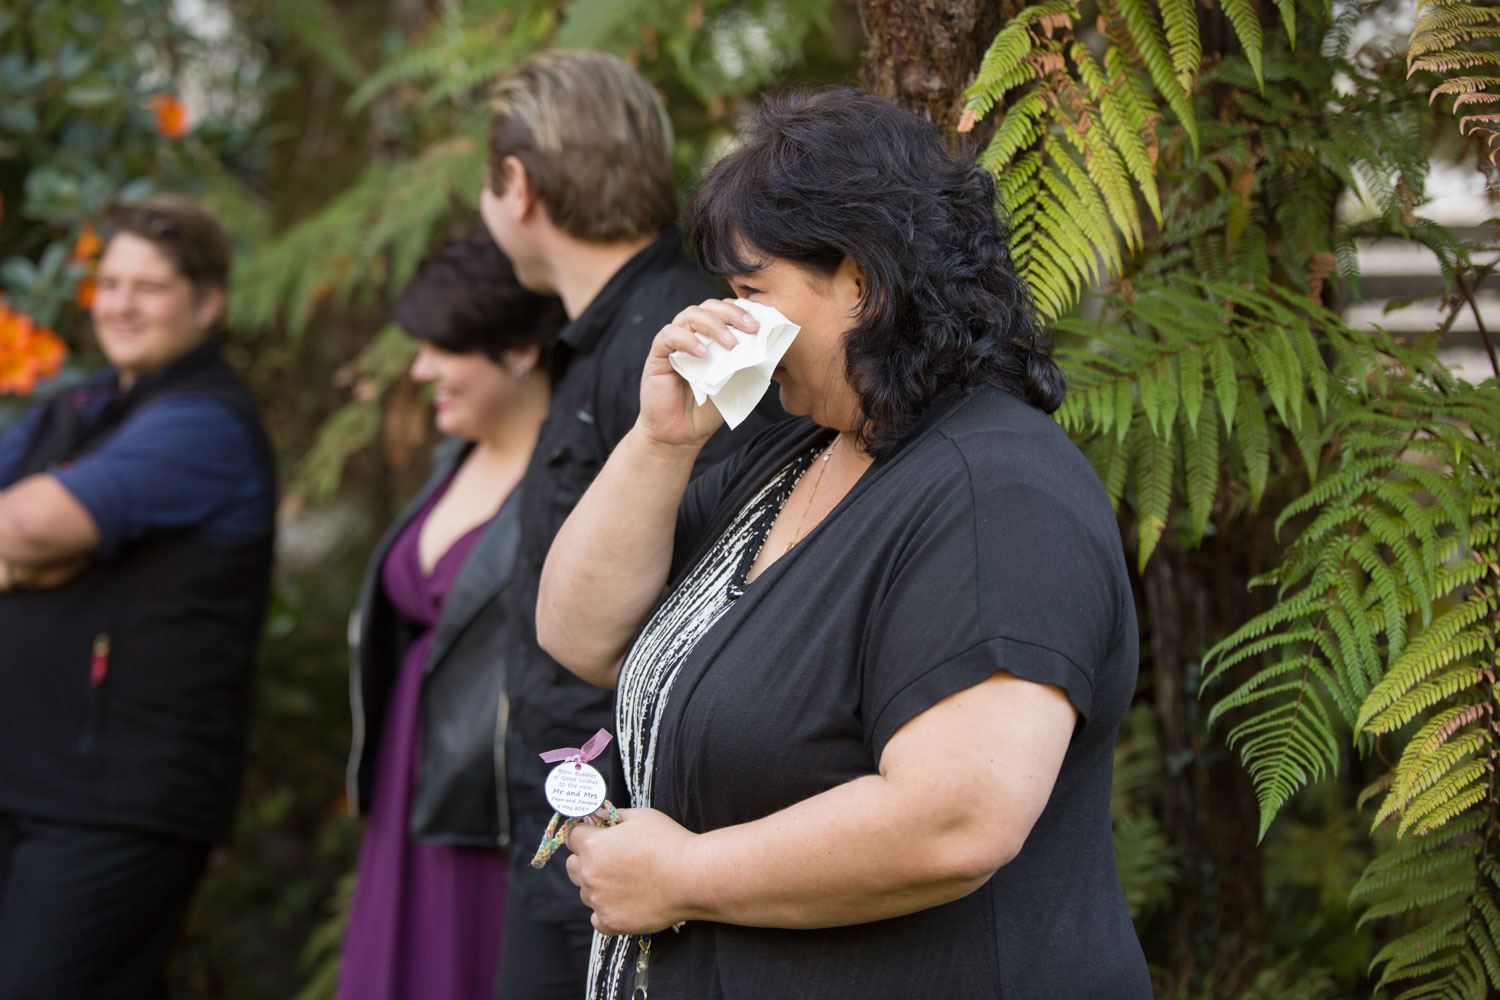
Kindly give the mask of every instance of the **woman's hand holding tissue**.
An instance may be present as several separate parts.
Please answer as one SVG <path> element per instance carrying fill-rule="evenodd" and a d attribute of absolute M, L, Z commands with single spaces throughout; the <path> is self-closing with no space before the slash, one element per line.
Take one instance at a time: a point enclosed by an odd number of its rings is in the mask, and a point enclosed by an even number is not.
<path fill-rule="evenodd" d="M 714 299 L 684 309 L 656 335 L 645 365 L 641 389 L 641 406 L 637 424 L 639 431 L 660 445 L 700 447 L 725 422 L 715 406 L 698 406 L 692 386 L 674 367 L 668 357 L 677 351 L 696 358 L 708 358 L 710 342 L 728 350 L 738 345 L 734 330 L 754 334 L 760 326 L 751 314 L 730 300 Z"/>

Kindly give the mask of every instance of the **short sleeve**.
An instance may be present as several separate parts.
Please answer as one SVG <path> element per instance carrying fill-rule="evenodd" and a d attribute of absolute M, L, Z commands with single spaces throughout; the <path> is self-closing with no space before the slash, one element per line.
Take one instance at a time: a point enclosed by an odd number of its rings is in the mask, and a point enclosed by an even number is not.
<path fill-rule="evenodd" d="M 155 401 L 129 417 L 103 445 L 74 462 L 53 470 L 53 475 L 89 511 L 102 537 L 96 558 L 112 559 L 130 542 L 174 531 L 198 530 L 207 538 L 226 543 L 249 541 L 264 533 L 273 516 L 271 491 L 248 434 L 228 408 L 206 397 L 183 395 Z"/>
<path fill-rule="evenodd" d="M 759 412 L 731 432 L 727 426 L 719 429 L 701 451 L 693 469 L 693 476 L 680 502 L 674 536 L 674 549 L 670 579 L 675 580 L 685 561 L 698 549 L 717 518 L 728 513 L 726 506 L 749 498 L 744 492 L 747 482 L 755 488 L 767 481 L 796 451 L 799 432 L 803 437 L 820 432 L 809 420 L 791 421 L 776 403 L 770 414 Z"/>
<path fill-rule="evenodd" d="M 974 475 L 955 451 L 949 475 L 937 477 L 914 513 L 875 614 L 865 653 L 862 701 L 868 739 L 877 756 L 900 726 L 948 696 L 978 684 L 1002 670 L 1019 679 L 1062 688 L 1086 725 L 1093 705 L 1095 673 L 1120 633 L 1120 584 L 1109 545 L 1096 539 L 1098 526 L 1078 517 L 1069 501 L 1025 475 Z"/>

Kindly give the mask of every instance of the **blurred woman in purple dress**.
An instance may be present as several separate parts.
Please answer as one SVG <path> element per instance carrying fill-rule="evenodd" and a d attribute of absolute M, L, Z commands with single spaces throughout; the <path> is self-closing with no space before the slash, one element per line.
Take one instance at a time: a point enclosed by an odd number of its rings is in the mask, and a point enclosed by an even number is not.
<path fill-rule="evenodd" d="M 349 770 L 350 799 L 367 819 L 343 950 L 338 996 L 344 1000 L 455 1000 L 492 996 L 505 901 L 505 853 L 510 837 L 502 755 L 508 714 L 502 698 L 506 627 L 501 609 L 517 538 L 518 483 L 530 458 L 549 400 L 543 347 L 566 320 L 560 301 L 521 289 L 508 260 L 481 229 L 441 246 L 425 260 L 395 306 L 394 320 L 420 343 L 410 373 L 433 390 L 436 427 L 446 435 L 427 483 L 382 539 L 369 565 L 351 625 L 354 743 Z"/>

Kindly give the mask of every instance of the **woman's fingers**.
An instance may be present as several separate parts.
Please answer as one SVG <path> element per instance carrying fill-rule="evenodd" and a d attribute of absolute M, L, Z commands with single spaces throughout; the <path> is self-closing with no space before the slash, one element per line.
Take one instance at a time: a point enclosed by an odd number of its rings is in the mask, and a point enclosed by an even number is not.
<path fill-rule="evenodd" d="M 758 328 L 758 323 L 749 313 L 729 300 L 715 299 L 684 309 L 674 318 L 671 327 L 708 337 L 727 348 L 733 348 L 738 342 L 732 329 L 753 334 Z M 700 357 L 708 352 L 706 348 L 691 352 Z"/>
<path fill-rule="evenodd" d="M 579 887 L 580 900 L 594 912 L 593 925 L 606 933 L 647 933 L 657 931 L 681 919 L 671 891 L 672 859 L 685 841 L 693 836 L 669 818 L 652 810 L 620 810 L 621 824 L 607 828 L 578 824 L 568 834 L 567 842 L 572 853 L 567 862 L 568 877 Z"/>
<path fill-rule="evenodd" d="M 694 330 L 675 324 L 662 328 L 657 338 L 653 355 L 663 358 L 676 351 L 684 351 L 699 357 L 708 355 L 709 348 L 699 337 Z"/>
<path fill-rule="evenodd" d="M 731 301 L 715 299 L 684 309 L 654 337 L 643 371 L 639 424 L 651 438 L 670 444 L 702 444 L 723 422 L 721 415 L 711 406 L 699 406 L 688 383 L 671 366 L 669 356 L 677 350 L 701 358 L 709 354 L 708 343 L 717 343 L 731 350 L 738 342 L 735 332 L 748 333 L 759 329 L 754 317 Z"/>

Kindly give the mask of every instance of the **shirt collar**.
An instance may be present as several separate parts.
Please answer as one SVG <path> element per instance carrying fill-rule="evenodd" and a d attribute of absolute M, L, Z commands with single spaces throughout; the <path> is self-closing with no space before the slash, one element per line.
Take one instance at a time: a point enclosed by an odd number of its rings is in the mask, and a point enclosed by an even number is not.
<path fill-rule="evenodd" d="M 595 345 L 616 317 L 620 307 L 629 295 L 636 280 L 644 274 L 649 273 L 670 262 L 681 252 L 681 238 L 676 225 L 668 225 L 656 240 L 639 251 L 615 272 L 579 316 L 566 325 L 557 335 L 557 341 L 578 352 L 588 351 Z"/>

